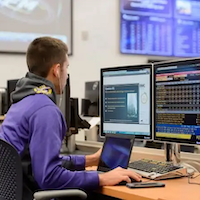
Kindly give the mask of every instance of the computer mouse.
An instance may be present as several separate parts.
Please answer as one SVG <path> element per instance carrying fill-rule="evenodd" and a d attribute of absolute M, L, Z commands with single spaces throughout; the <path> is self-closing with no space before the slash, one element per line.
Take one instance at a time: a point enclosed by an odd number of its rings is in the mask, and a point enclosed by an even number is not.
<path fill-rule="evenodd" d="M 121 182 L 116 185 L 126 185 L 128 183 L 125 181 L 121 181 Z M 134 179 L 130 178 L 131 180 L 131 182 L 139 182 Z M 139 181 L 142 182 L 142 180 Z"/>

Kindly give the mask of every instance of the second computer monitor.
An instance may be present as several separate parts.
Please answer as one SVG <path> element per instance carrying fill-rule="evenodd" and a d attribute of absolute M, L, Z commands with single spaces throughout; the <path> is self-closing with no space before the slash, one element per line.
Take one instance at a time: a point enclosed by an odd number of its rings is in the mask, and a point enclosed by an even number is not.
<path fill-rule="evenodd" d="M 81 113 L 83 116 L 94 117 L 99 117 L 99 81 L 93 81 L 89 82 L 86 82 L 85 85 L 85 97 L 86 98 L 82 99 L 82 106 Z"/>
<path fill-rule="evenodd" d="M 148 64 L 150 65 L 130 66 L 120 67 L 101 69 L 101 136 L 104 137 L 106 133 L 121 134 L 130 134 L 135 135 L 135 138 L 142 139 L 152 139 L 151 128 L 151 119 L 152 121 L 151 112 L 152 107 L 151 104 L 151 96 L 152 90 L 151 86 L 152 80 L 152 65 Z"/>
<path fill-rule="evenodd" d="M 186 60 L 162 63 L 155 64 L 155 104 L 154 102 L 155 108 L 155 140 L 170 142 L 174 142 L 190 144 L 200 144 L 200 59 L 192 59 Z"/>

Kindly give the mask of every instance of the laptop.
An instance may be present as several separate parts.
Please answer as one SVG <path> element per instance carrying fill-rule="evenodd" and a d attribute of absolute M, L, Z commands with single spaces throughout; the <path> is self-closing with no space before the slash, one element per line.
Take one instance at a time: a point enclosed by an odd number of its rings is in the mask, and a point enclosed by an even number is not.
<path fill-rule="evenodd" d="M 99 164 L 97 169 L 98 173 L 102 173 L 107 172 L 115 168 L 120 167 L 127 169 L 129 162 L 135 137 L 134 135 L 120 134 L 106 134 L 105 139 L 104 146 L 103 144 L 102 152 L 100 158 Z"/>

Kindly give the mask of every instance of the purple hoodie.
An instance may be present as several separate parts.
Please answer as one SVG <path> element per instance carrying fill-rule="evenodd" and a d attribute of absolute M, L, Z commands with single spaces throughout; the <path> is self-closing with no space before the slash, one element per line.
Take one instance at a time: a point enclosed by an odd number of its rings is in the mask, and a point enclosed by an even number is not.
<path fill-rule="evenodd" d="M 47 89 L 52 88 L 54 93 L 53 85 L 50 82 L 45 80 L 30 73 L 29 72 L 25 78 L 20 80 L 20 83 L 17 84 L 16 91 L 13 95 L 13 101 L 14 103 L 9 110 L 3 123 L 0 129 L 0 138 L 4 139 L 15 147 L 21 156 L 27 144 L 29 145 L 33 175 L 36 181 L 41 189 L 54 189 L 77 188 L 88 190 L 98 189 L 99 183 L 99 178 L 97 172 L 75 171 L 71 171 L 67 170 L 61 166 L 63 160 L 69 160 L 71 158 L 76 170 L 85 170 L 85 156 L 61 156 L 59 155 L 62 142 L 66 132 L 66 124 L 61 112 L 54 102 L 54 97 L 48 95 L 48 93 L 38 94 L 37 90 L 32 90 L 37 87 L 31 81 L 41 83 L 37 86 L 44 84 L 48 86 Z M 28 89 L 24 91 L 24 89 L 28 84 Z M 30 87 L 33 92 L 30 92 Z M 15 99 L 17 95 L 18 100 Z M 19 93 L 23 93 L 23 95 Z"/>

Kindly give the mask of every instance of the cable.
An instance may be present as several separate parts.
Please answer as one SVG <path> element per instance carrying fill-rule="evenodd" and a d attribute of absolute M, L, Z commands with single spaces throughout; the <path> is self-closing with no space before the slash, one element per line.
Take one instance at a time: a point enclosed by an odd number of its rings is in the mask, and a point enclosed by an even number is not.
<path fill-rule="evenodd" d="M 181 162 L 181 165 L 189 169 L 195 170 L 193 171 L 195 172 L 200 172 L 200 163 L 196 161 L 188 160 L 184 160 L 184 162 Z"/>
<path fill-rule="evenodd" d="M 200 183 L 196 182 L 191 182 L 191 179 L 195 179 L 200 176 L 200 172 L 199 174 L 193 177 L 194 176 L 188 176 L 188 184 L 191 184 L 200 185 Z"/>
<path fill-rule="evenodd" d="M 62 100 L 63 96 L 61 84 L 61 80 L 59 75 L 58 79 L 59 77 L 59 84 L 60 90 L 60 94 L 59 107 L 61 109 Z"/>

